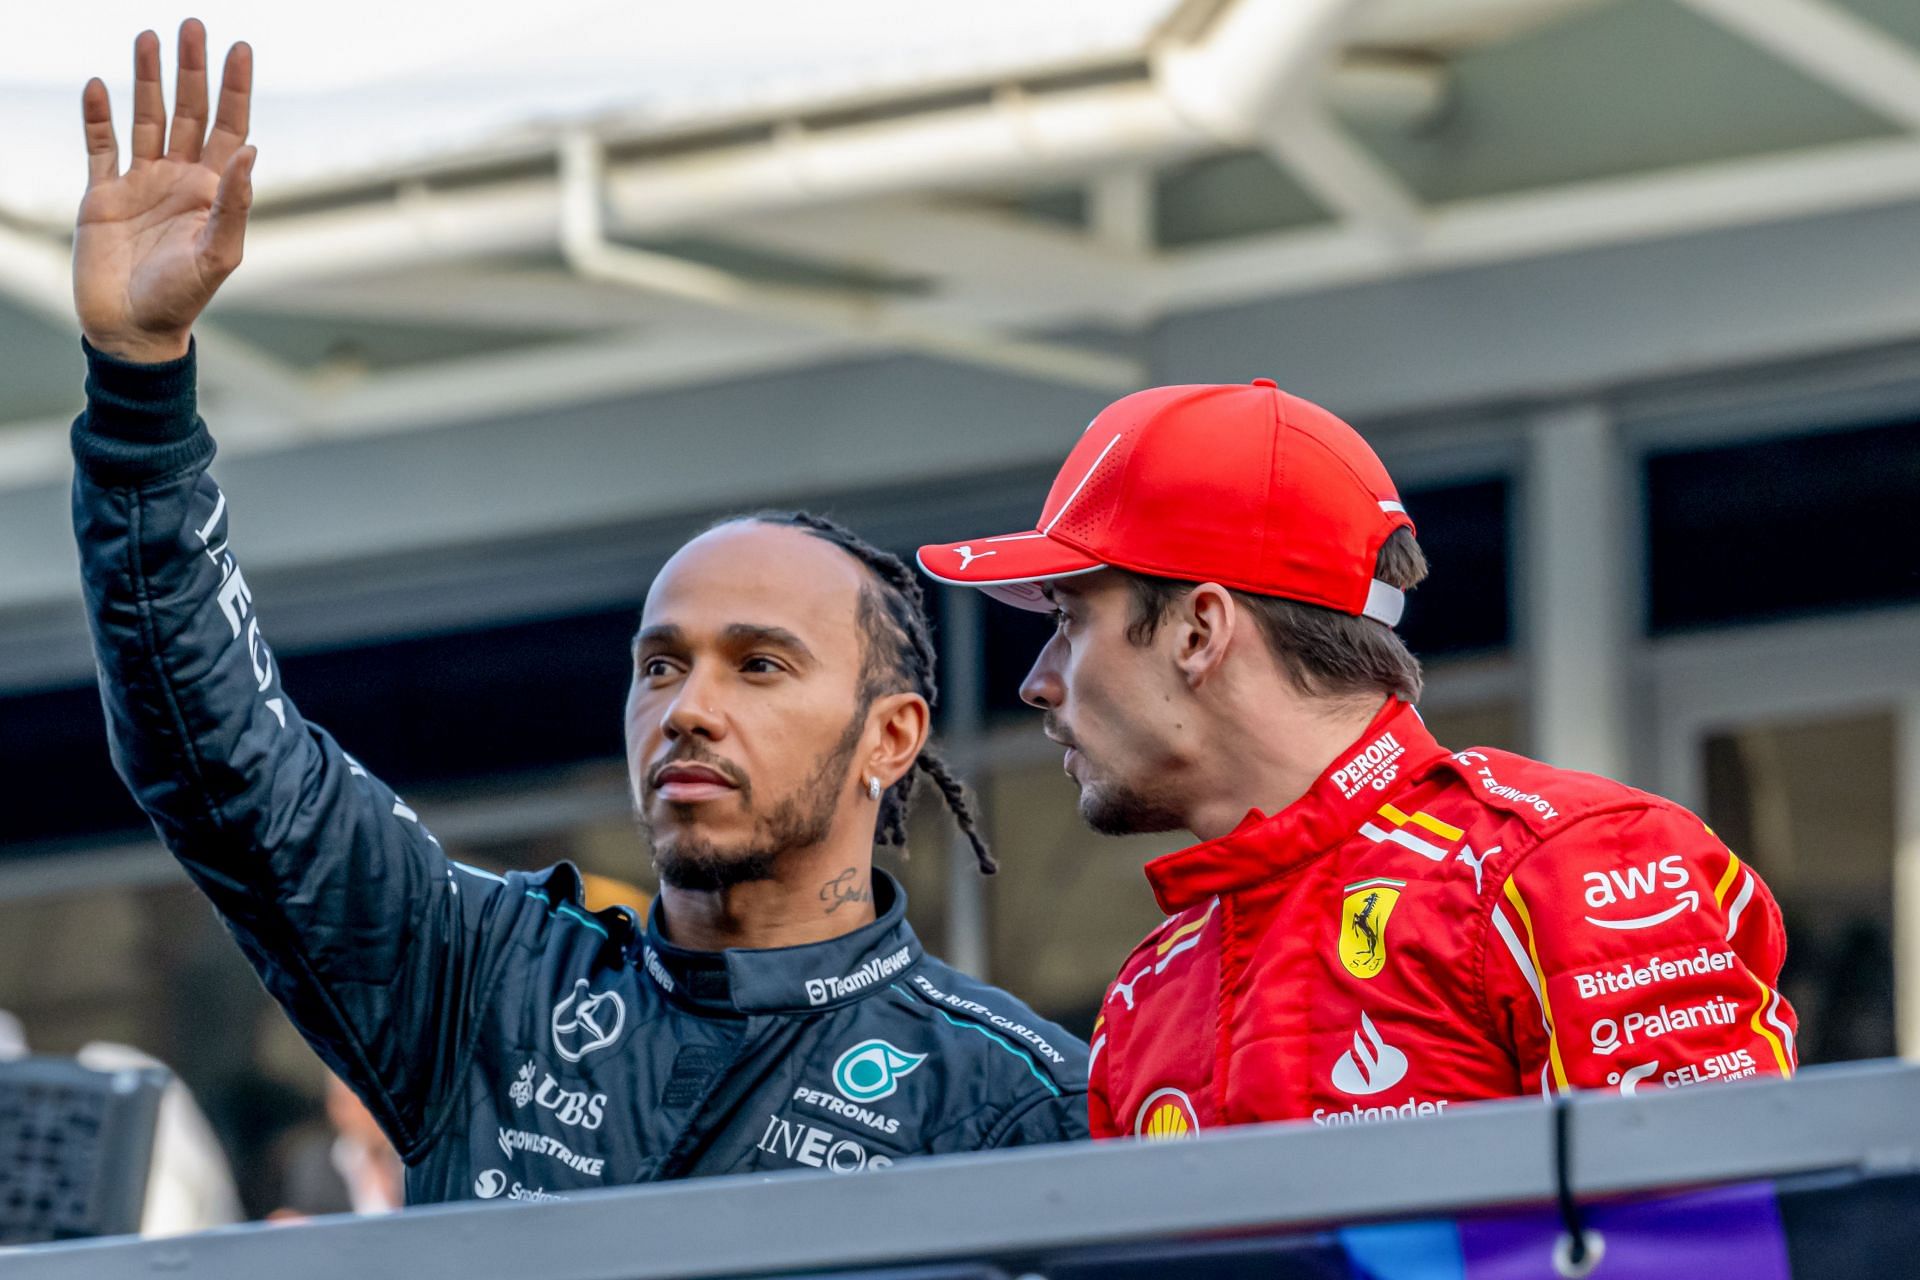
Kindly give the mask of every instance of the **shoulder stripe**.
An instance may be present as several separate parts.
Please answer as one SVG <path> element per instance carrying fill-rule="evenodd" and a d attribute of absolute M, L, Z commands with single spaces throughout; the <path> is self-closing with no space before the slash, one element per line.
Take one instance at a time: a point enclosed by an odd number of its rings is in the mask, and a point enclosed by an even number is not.
<path fill-rule="evenodd" d="M 1448 856 L 1448 851 L 1406 831 L 1401 827 L 1386 831 L 1370 821 L 1360 826 L 1359 833 L 1374 843 L 1395 843 L 1435 862 L 1444 862 Z"/>
<path fill-rule="evenodd" d="M 997 1034 L 977 1024 L 956 1019 L 942 1010 L 935 1009 L 945 1020 L 953 1026 L 972 1030 L 986 1037 L 1006 1051 L 1021 1059 L 1033 1076 L 1038 1080 L 1056 1097 L 1062 1096 L 1062 1092 L 1038 1067 L 1031 1056 Z"/>
<path fill-rule="evenodd" d="M 1750 1021 L 1751 1028 L 1767 1041 L 1773 1053 L 1782 1077 L 1791 1078 L 1794 1073 L 1795 1053 L 1793 1031 L 1776 1016 L 1782 997 L 1756 975 L 1754 979 L 1760 990 L 1761 1000 Z M 1780 1031 L 1781 1035 L 1777 1036 L 1762 1023 L 1763 1013 L 1766 1020 Z"/>
<path fill-rule="evenodd" d="M 1732 940 L 1739 926 L 1742 914 L 1753 898 L 1756 881 L 1751 871 L 1746 871 L 1744 879 L 1744 883 L 1729 912 L 1728 924 L 1725 936 L 1728 941 Z"/>
<path fill-rule="evenodd" d="M 1740 859 L 1729 850 L 1729 861 L 1726 869 L 1716 886 L 1714 892 L 1714 899 L 1717 906 L 1724 906 L 1728 892 L 1741 867 Z"/>
<path fill-rule="evenodd" d="M 1199 919 L 1182 926 L 1167 935 L 1156 948 L 1156 954 L 1163 956 L 1182 939 L 1194 934 L 1204 928 L 1211 916 L 1213 907 L 1210 903 L 1208 911 Z"/>
<path fill-rule="evenodd" d="M 566 903 L 554 906 L 545 894 L 535 889 L 525 890 L 525 897 L 539 902 L 548 907 L 550 912 L 570 918 L 600 934 L 604 938 L 609 938 L 610 934 L 604 925 L 589 915 Z"/>
<path fill-rule="evenodd" d="M 1545 985 L 1541 978 L 1536 942 L 1529 912 L 1514 880 L 1509 877 L 1505 886 L 1505 895 L 1517 914 L 1526 933 L 1525 949 L 1497 903 L 1493 909 L 1494 923 L 1539 1002 L 1544 1029 L 1548 1037 L 1548 1056 L 1554 1081 L 1561 1092 L 1569 1091 L 1570 1087 L 1558 1044 L 1557 1033 Z"/>

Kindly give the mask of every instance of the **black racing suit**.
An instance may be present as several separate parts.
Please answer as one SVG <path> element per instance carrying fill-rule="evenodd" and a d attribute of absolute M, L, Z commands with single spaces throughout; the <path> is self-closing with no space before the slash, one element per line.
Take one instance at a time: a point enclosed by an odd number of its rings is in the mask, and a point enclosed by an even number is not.
<path fill-rule="evenodd" d="M 155 367 L 125 364 L 89 350 L 88 407 L 74 425 L 74 516 L 114 763 L 164 840 L 218 909 L 266 986 L 317 1051 L 365 1100 L 407 1161 L 408 1200 L 541 1199 L 573 1190 L 687 1176 L 810 1167 L 850 1173 L 912 1156 L 1086 1137 L 1087 1047 L 1001 991 L 971 980 L 924 953 L 905 917 L 905 897 L 893 878 L 875 871 L 876 923 L 829 942 L 777 950 L 683 951 L 624 909 L 587 913 L 573 867 L 500 877 L 452 862 L 408 805 L 300 714 L 284 692 L 231 546 L 227 502 L 206 471 L 215 447 L 195 408 L 193 355 Z"/>

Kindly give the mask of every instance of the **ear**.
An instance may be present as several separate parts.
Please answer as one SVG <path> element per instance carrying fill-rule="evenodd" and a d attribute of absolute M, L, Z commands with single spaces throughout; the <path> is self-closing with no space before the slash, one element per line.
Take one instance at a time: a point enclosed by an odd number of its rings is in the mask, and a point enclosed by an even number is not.
<path fill-rule="evenodd" d="M 862 776 L 878 777 L 883 787 L 890 787 L 910 770 L 926 744 L 930 733 L 931 717 L 929 705 L 919 694 L 909 692 L 881 696 L 875 699 L 869 713 L 869 734 L 878 736 L 865 762 Z"/>
<path fill-rule="evenodd" d="M 1218 674 L 1230 649 L 1239 621 L 1237 604 L 1229 590 L 1215 583 L 1203 583 L 1185 596 L 1177 607 L 1173 619 L 1174 660 L 1190 685 L 1196 688 Z"/>

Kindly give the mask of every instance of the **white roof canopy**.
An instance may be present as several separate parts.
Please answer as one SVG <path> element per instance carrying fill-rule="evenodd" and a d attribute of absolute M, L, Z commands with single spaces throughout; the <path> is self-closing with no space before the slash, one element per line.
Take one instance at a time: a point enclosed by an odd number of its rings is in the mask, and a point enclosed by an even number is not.
<path fill-rule="evenodd" d="M 1120 336 L 1170 311 L 1920 197 L 1920 13 L 1906 0 L 1061 0 L 986 0 L 946 12 L 857 0 L 807 5 L 719 4 L 665 22 L 658 7 L 550 0 L 527 29 L 524 6 L 465 6 L 454 26 L 418 7 L 346 2 L 311 20 L 233 2 L 199 6 L 216 44 L 244 34 L 259 51 L 259 199 L 244 266 L 203 328 L 204 378 L 230 450 L 462 421 L 896 348 L 1120 391 L 1141 380 Z M 92 6 L 80 41 L 49 11 L 0 57 L 0 111 L 28 123 L 19 160 L 0 175 L 0 407 L 0 487 L 46 481 L 65 470 L 63 415 L 72 398 L 64 234 L 80 181 L 76 90 L 100 69 L 123 105 L 134 6 Z"/>

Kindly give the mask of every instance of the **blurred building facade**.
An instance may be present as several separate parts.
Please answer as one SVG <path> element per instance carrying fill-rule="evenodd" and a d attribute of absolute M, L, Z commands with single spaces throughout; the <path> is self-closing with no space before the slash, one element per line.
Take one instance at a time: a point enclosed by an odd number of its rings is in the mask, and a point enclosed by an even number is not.
<path fill-rule="evenodd" d="M 567 859 L 645 887 L 647 858 L 628 815 L 619 722 L 637 606 L 663 557 L 716 514 L 778 504 L 824 509 L 895 549 L 1033 518 L 1057 462 L 1101 405 L 1139 384 L 1271 377 L 1353 420 L 1393 469 L 1434 568 L 1404 627 L 1430 671 L 1425 711 L 1442 742 L 1504 746 L 1655 789 L 1693 807 L 1774 885 L 1793 939 L 1786 980 L 1809 1061 L 1920 1052 L 1920 569 L 1904 541 L 1920 491 L 1920 18 L 1905 0 L 1425 0 L 1364 6 L 1223 1 L 1172 6 L 1139 48 L 681 121 L 596 121 L 490 150 L 263 195 L 248 260 L 202 341 L 203 396 L 249 582 L 295 698 L 414 805 L 456 856 L 503 868 Z M 81 365 L 47 274 L 52 233 L 0 225 L 0 617 L 0 998 L 50 1050 L 104 1038 L 138 1044 L 180 1068 L 247 1163 L 322 1079 L 213 920 L 144 831 L 109 768 L 66 529 L 62 416 L 76 407 Z M 937 594 L 945 744 L 978 789 L 1004 872 L 982 884 L 936 808 L 918 814 L 903 874 L 928 944 L 1083 1030 L 1118 959 L 1157 919 L 1139 864 L 1170 841 L 1100 839 L 1080 828 L 1057 756 L 1015 694 L 1044 626 L 963 592 Z"/>

